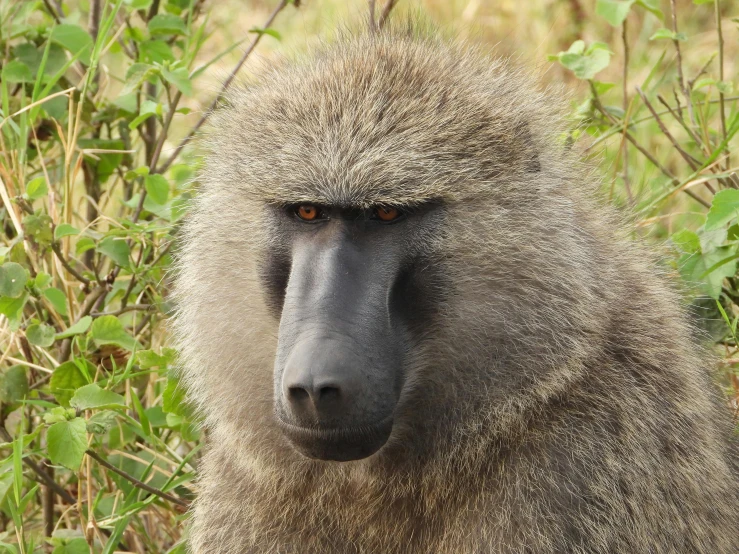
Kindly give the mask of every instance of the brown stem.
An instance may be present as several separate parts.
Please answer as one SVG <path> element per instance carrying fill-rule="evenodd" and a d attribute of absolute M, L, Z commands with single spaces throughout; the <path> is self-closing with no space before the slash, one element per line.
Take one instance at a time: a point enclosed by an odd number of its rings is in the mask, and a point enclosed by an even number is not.
<path fill-rule="evenodd" d="M 86 454 L 97 461 L 101 465 L 132 483 L 134 486 L 185 508 L 189 508 L 189 502 L 185 501 L 153 487 L 139 480 L 111 464 L 92 450 L 86 450 Z"/>
<path fill-rule="evenodd" d="M 131 311 L 146 311 L 150 310 L 154 306 L 151 304 L 132 304 L 118 310 L 110 312 L 93 312 L 90 314 L 94 317 L 97 317 L 107 315 L 112 315 L 116 316 Z"/>
<path fill-rule="evenodd" d="M 696 159 L 683 149 L 664 124 L 662 120 L 640 87 L 635 87 L 645 105 L 652 114 L 657 124 L 661 131 L 692 169 L 695 170 L 700 167 L 700 163 Z"/>
<path fill-rule="evenodd" d="M 622 105 L 624 113 L 624 139 L 628 126 L 628 116 L 629 112 L 628 108 L 629 104 L 628 89 L 628 72 L 630 51 L 629 51 L 627 19 L 624 19 L 622 26 L 622 39 L 624 51 L 623 74 L 622 78 L 623 82 L 623 96 Z M 626 140 L 622 140 L 622 166 L 623 170 L 622 177 L 629 201 L 633 204 L 633 198 L 630 187 L 628 168 L 628 144 Z"/>
<path fill-rule="evenodd" d="M 693 110 L 691 95 L 684 76 L 681 50 L 680 46 L 680 42 L 677 38 L 678 31 L 677 22 L 677 17 L 676 0 L 671 0 L 671 10 L 672 30 L 675 36 L 672 40 L 676 51 L 677 59 L 677 68 L 680 88 L 686 100 L 687 108 L 691 123 L 696 126 L 696 122 Z"/>
<path fill-rule="evenodd" d="M 368 0 L 369 18 L 369 23 L 368 21 L 370 31 L 374 33 L 377 29 L 375 17 L 376 7 L 376 0 Z"/>
<path fill-rule="evenodd" d="M 220 100 L 232 83 L 236 75 L 240 69 L 247 60 L 263 36 L 263 33 L 257 33 L 254 39 L 231 72 L 228 78 L 224 82 L 214 100 L 185 138 L 179 143 L 172 154 L 162 166 L 157 171 L 157 173 L 163 173 L 168 169 L 179 155 L 182 150 L 193 138 L 217 106 Z M 277 7 L 272 12 L 264 24 L 262 28 L 266 28 L 270 27 L 277 16 L 288 4 L 287 0 L 281 0 Z"/>
<path fill-rule="evenodd" d="M 52 250 L 56 255 L 65 269 L 79 281 L 85 285 L 85 287 L 89 287 L 91 283 L 90 279 L 86 278 L 74 269 L 69 263 L 64 256 L 59 246 L 58 242 L 54 241 L 51 246 Z"/>
<path fill-rule="evenodd" d="M 383 28 L 389 16 L 391 11 L 395 6 L 399 0 L 387 0 L 387 1 L 382 11 L 379 19 L 378 26 L 381 30 Z"/>
<path fill-rule="evenodd" d="M 715 0 L 714 4 L 715 8 L 715 15 L 718 39 L 719 73 L 719 80 L 724 82 L 724 42 L 722 30 L 720 4 L 720 0 Z M 727 134 L 725 107 L 725 94 L 719 89 L 720 111 L 721 127 L 723 140 L 726 140 Z M 728 143 L 726 149 L 726 168 L 731 167 Z"/>
<path fill-rule="evenodd" d="M 57 23 L 60 23 L 61 19 L 60 18 L 61 10 L 57 10 L 57 8 L 53 6 L 49 0 L 44 0 L 44 4 L 49 12 Z"/>
<path fill-rule="evenodd" d="M 55 516 L 54 511 L 55 501 L 54 497 L 55 493 L 51 486 L 47 485 L 45 488 L 43 498 L 43 511 L 45 536 L 51 537 L 53 533 L 55 525 Z M 54 478 L 54 468 L 49 466 L 47 469 L 48 476 L 53 482 Z M 47 462 L 47 467 L 49 463 Z"/>
<path fill-rule="evenodd" d="M 626 126 L 624 126 L 625 137 L 632 143 L 637 150 L 641 153 L 666 176 L 670 179 L 671 183 L 676 186 L 680 185 L 680 181 L 649 152 L 637 142 L 633 135 L 626 130 Z M 618 125 L 618 121 L 609 113 L 605 109 L 602 104 L 592 81 L 589 81 L 593 98 L 594 105 L 598 111 L 602 114 L 614 125 Z M 688 188 L 683 191 L 705 207 L 710 208 L 710 204 L 698 196 Z"/>

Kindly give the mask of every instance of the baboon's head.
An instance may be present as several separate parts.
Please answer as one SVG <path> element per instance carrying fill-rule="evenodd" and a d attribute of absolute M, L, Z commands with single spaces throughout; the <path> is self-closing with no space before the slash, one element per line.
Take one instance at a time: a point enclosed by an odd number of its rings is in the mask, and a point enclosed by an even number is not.
<path fill-rule="evenodd" d="M 203 187 L 186 230 L 178 286 L 180 312 L 177 322 L 190 387 L 216 429 L 229 429 L 222 437 L 241 437 L 243 448 L 264 452 L 286 443 L 309 458 L 345 461 L 366 458 L 379 451 L 417 452 L 437 447 L 440 429 L 452 436 L 474 435 L 474 427 L 494 425 L 551 384 L 546 368 L 556 365 L 566 368 L 584 352 L 579 337 L 589 332 L 588 291 L 578 284 L 589 280 L 581 267 L 582 250 L 571 204 L 556 190 L 567 183 L 564 158 L 547 101 L 526 79 L 499 62 L 437 42 L 390 35 L 363 38 L 327 49 L 306 61 L 288 63 L 230 97 L 229 105 L 215 115 Z M 559 370 L 556 379 L 566 382 L 568 373 Z"/>

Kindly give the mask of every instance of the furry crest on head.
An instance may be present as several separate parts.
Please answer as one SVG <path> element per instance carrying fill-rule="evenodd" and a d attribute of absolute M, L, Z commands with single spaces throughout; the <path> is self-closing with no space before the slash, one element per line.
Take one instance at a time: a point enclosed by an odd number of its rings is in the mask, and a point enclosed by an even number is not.
<path fill-rule="evenodd" d="M 393 30 L 347 39 L 263 74 L 253 84 L 232 93 L 227 106 L 213 114 L 201 189 L 183 231 L 176 284 L 178 311 L 174 324 L 189 393 L 204 415 L 210 443 L 201 470 L 201 493 L 193 516 L 193 552 L 372 553 L 738 552 L 739 494 L 729 419 L 707 374 L 708 363 L 694 342 L 677 298 L 643 247 L 628 239 L 619 219 L 593 198 L 593 176 L 562 143 L 558 92 L 541 90 L 525 72 L 470 47 Z M 272 374 L 280 318 L 264 292 L 260 264 L 278 244 L 264 211 L 270 206 L 304 202 L 335 206 L 412 205 L 430 201 L 443 204 L 444 226 L 425 248 L 425 259 L 443 278 L 428 290 L 436 309 L 411 349 L 393 434 L 382 450 L 369 458 L 341 464 L 305 458 L 286 443 L 274 421 Z"/>

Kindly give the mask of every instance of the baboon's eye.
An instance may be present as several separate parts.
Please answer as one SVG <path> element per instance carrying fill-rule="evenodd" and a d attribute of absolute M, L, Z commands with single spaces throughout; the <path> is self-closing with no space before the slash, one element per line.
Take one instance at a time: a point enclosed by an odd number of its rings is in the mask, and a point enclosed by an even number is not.
<path fill-rule="evenodd" d="M 322 219 L 324 217 L 322 212 L 319 207 L 309 204 L 304 204 L 296 207 L 295 212 L 296 216 L 302 220 L 307 221 L 314 221 L 318 219 Z"/>
<path fill-rule="evenodd" d="M 390 222 L 395 220 L 399 218 L 402 214 L 402 212 L 396 208 L 390 207 L 378 207 L 373 210 L 373 215 L 378 219 L 385 222 Z"/>

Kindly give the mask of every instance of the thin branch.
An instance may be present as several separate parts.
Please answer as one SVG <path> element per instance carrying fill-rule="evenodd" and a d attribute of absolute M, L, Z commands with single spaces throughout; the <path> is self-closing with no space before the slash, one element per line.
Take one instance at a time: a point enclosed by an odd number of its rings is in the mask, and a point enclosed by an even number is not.
<path fill-rule="evenodd" d="M 719 73 L 719 80 L 724 82 L 724 42 L 722 28 L 720 4 L 720 0 L 715 0 L 715 15 L 718 39 Z M 724 94 L 719 88 L 720 116 L 723 141 L 726 140 L 727 134 L 725 107 L 725 99 Z M 729 152 L 730 154 L 728 143 L 726 146 L 726 168 L 731 166 Z"/>
<path fill-rule="evenodd" d="M 387 0 L 387 1 L 383 9 L 379 21 L 378 26 L 381 30 L 383 28 L 389 16 L 391 11 L 395 6 L 398 2 L 398 0 Z"/>
<path fill-rule="evenodd" d="M 223 95 L 231 85 L 238 72 L 247 60 L 258 44 L 264 33 L 257 33 L 254 39 L 231 72 L 228 78 L 224 82 L 214 100 L 185 138 L 179 143 L 172 154 L 167 160 L 156 172 L 161 173 L 165 172 L 172 164 L 179 155 L 182 150 L 193 138 L 217 106 Z M 277 16 L 288 4 L 288 0 L 282 0 L 267 19 L 262 28 L 267 28 L 271 26 Z"/>
<path fill-rule="evenodd" d="M 679 101 L 677 110 L 672 108 L 663 96 L 659 95 L 656 98 L 666 107 L 668 112 L 676 119 L 690 136 L 693 141 L 704 151 L 704 154 L 709 155 L 710 151 L 699 136 L 689 127 L 682 116 L 680 108 Z"/>
<path fill-rule="evenodd" d="M 368 0 L 369 18 L 369 27 L 371 32 L 376 32 L 377 28 L 375 19 L 376 7 L 376 0 Z"/>
<path fill-rule="evenodd" d="M 85 285 L 85 287 L 89 287 L 91 283 L 91 280 L 85 277 L 75 270 L 69 263 L 64 256 L 59 246 L 58 242 L 54 241 L 51 246 L 52 250 L 56 255 L 59 260 L 65 269 L 79 281 Z"/>
<path fill-rule="evenodd" d="M 134 486 L 185 508 L 189 508 L 189 502 L 184 501 L 145 483 L 139 480 L 111 464 L 92 450 L 86 450 L 86 454 L 97 461 L 101 465 L 132 483 Z"/>
<path fill-rule="evenodd" d="M 57 11 L 57 9 L 53 6 L 49 0 L 43 0 L 46 7 L 48 11 L 52 16 L 57 23 L 61 22 L 60 16 L 61 10 Z"/>
<path fill-rule="evenodd" d="M 628 73 L 630 53 L 628 39 L 627 17 L 622 24 L 622 39 L 624 52 L 623 73 L 622 79 L 623 81 L 623 94 L 622 105 L 624 113 L 624 136 L 622 139 L 622 165 L 623 171 L 622 176 L 627 195 L 630 203 L 633 203 L 633 197 L 630 186 L 628 168 L 628 143 L 624 140 L 626 131 L 628 128 L 628 121 L 630 114 L 629 107 L 628 84 Z"/>
<path fill-rule="evenodd" d="M 689 117 L 692 124 L 696 126 L 696 121 L 694 116 L 690 91 L 687 86 L 684 75 L 680 42 L 677 37 L 678 31 L 676 10 L 676 0 L 671 0 L 672 31 L 675 38 L 672 39 L 676 50 L 677 60 L 677 68 L 680 88 L 686 100 Z"/>
<path fill-rule="evenodd" d="M 700 166 L 700 162 L 683 149 L 664 124 L 652 105 L 647 98 L 645 94 L 640 87 L 636 87 L 637 91 L 648 109 L 652 114 L 657 124 L 661 131 L 692 169 L 697 170 Z M 711 192 L 715 192 L 712 189 Z"/>
<path fill-rule="evenodd" d="M 90 314 L 94 317 L 98 317 L 108 315 L 112 315 L 116 316 L 131 311 L 147 311 L 153 308 L 155 306 L 151 304 L 132 304 L 118 310 L 110 312 L 93 312 Z"/>
<path fill-rule="evenodd" d="M 671 183 L 675 186 L 680 185 L 680 181 L 666 168 L 648 151 L 636 141 L 632 134 L 625 130 L 625 136 L 634 146 L 641 153 L 666 176 L 670 179 Z M 589 81 L 593 98 L 594 105 L 598 111 L 602 113 L 613 125 L 618 125 L 618 121 L 603 107 L 594 85 L 592 81 Z M 686 193 L 705 207 L 710 209 L 710 204 L 688 189 L 684 189 Z"/>

